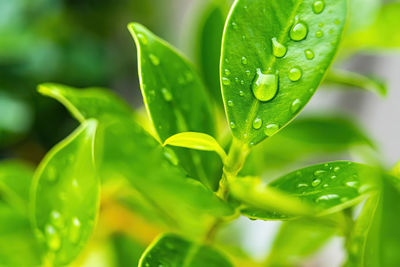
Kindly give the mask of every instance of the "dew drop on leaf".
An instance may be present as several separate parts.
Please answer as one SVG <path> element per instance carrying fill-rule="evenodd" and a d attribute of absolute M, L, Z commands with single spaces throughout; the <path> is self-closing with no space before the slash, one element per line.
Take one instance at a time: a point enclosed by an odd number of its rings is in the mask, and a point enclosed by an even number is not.
<path fill-rule="evenodd" d="M 231 100 L 230 100 L 227 102 L 228 106 L 233 107 L 234 105 L 233 101 Z"/>
<path fill-rule="evenodd" d="M 319 176 L 323 175 L 326 171 L 322 170 L 316 170 L 314 173 L 315 176 Z"/>
<path fill-rule="evenodd" d="M 273 37 L 275 38 L 272 38 L 273 54 L 276 57 L 280 58 L 285 56 L 287 52 L 287 48 L 284 45 L 277 41 L 277 38 Z"/>
<path fill-rule="evenodd" d="M 309 187 L 308 186 L 308 184 L 302 183 L 301 183 L 296 186 L 299 188 Z"/>
<path fill-rule="evenodd" d="M 270 124 L 266 126 L 264 132 L 267 136 L 271 136 L 276 133 L 279 129 L 279 125 L 275 124 Z"/>
<path fill-rule="evenodd" d="M 74 217 L 71 222 L 71 224 L 69 232 L 69 239 L 71 243 L 77 243 L 79 240 L 81 233 L 81 224 L 80 220 L 76 217 Z"/>
<path fill-rule="evenodd" d="M 244 96 L 244 92 L 242 91 L 240 91 L 239 94 L 240 96 Z"/>
<path fill-rule="evenodd" d="M 279 84 L 278 79 L 278 75 L 276 74 L 266 74 L 262 73 L 260 69 L 257 69 L 257 73 L 253 82 L 252 86 L 252 90 L 254 94 L 255 97 L 260 101 L 266 102 L 274 98 L 278 91 Z"/>
<path fill-rule="evenodd" d="M 338 166 L 337 165 L 334 169 L 334 172 L 336 172 L 340 171 L 340 167 Z"/>
<path fill-rule="evenodd" d="M 314 58 L 315 56 L 313 51 L 310 49 L 308 49 L 304 51 L 305 57 L 309 60 L 315 59 Z"/>
<path fill-rule="evenodd" d="M 328 195 L 324 195 L 317 198 L 316 201 L 317 203 L 322 201 L 326 201 L 336 199 L 337 199 L 340 197 L 336 194 L 326 194 Z"/>
<path fill-rule="evenodd" d="M 346 186 L 354 188 L 358 186 L 358 182 L 356 181 L 348 181 L 347 183 L 346 181 Z"/>
<path fill-rule="evenodd" d="M 251 75 L 251 71 L 250 70 L 246 70 L 245 72 L 247 76 L 250 76 Z"/>
<path fill-rule="evenodd" d="M 301 105 L 301 101 L 298 99 L 297 99 L 293 101 L 291 107 L 291 112 L 294 113 L 295 113 L 300 109 Z"/>
<path fill-rule="evenodd" d="M 154 54 L 150 54 L 149 56 L 151 61 L 153 65 L 158 66 L 160 63 L 160 59 L 156 56 Z"/>
<path fill-rule="evenodd" d="M 256 118 L 253 122 L 253 128 L 256 129 L 256 130 L 261 128 L 262 126 L 262 119 L 260 118 Z"/>
<path fill-rule="evenodd" d="M 319 38 L 323 37 L 324 34 L 323 31 L 319 30 L 315 33 L 315 35 L 318 39 Z"/>
<path fill-rule="evenodd" d="M 230 79 L 225 77 L 222 78 L 222 83 L 227 86 L 229 86 L 231 83 Z"/>
<path fill-rule="evenodd" d="M 229 69 L 225 69 L 224 72 L 226 76 L 229 76 L 231 73 Z"/>
<path fill-rule="evenodd" d="M 63 218 L 59 211 L 53 210 L 50 214 L 50 216 L 51 224 L 59 228 L 62 228 L 63 226 Z"/>
<path fill-rule="evenodd" d="M 302 70 L 300 68 L 296 67 L 293 68 L 289 70 L 289 74 L 288 75 L 290 80 L 294 82 L 300 80 L 302 76 Z"/>
<path fill-rule="evenodd" d="M 311 184 L 314 188 L 315 187 L 318 186 L 321 182 L 321 180 L 319 179 L 314 179 Z"/>
<path fill-rule="evenodd" d="M 243 65 L 247 65 L 248 63 L 248 61 L 246 57 L 242 57 L 241 62 Z"/>
<path fill-rule="evenodd" d="M 148 43 L 147 37 L 144 35 L 140 33 L 138 33 L 137 36 L 143 45 L 147 45 Z"/>
<path fill-rule="evenodd" d="M 313 11 L 315 14 L 319 14 L 322 13 L 325 7 L 325 2 L 322 0 L 316 0 L 313 4 Z"/>
<path fill-rule="evenodd" d="M 298 20 L 297 16 L 293 25 L 290 30 L 290 38 L 295 41 L 300 41 L 306 38 L 306 37 L 308 33 L 308 29 L 305 23 Z"/>
<path fill-rule="evenodd" d="M 50 250 L 55 251 L 59 250 L 61 246 L 61 240 L 59 234 L 55 228 L 54 227 L 54 226 L 48 224 L 48 225 L 45 226 L 45 233 L 46 241 L 47 245 Z"/>
<path fill-rule="evenodd" d="M 168 102 L 172 101 L 173 97 L 170 91 L 166 88 L 162 88 L 162 90 L 161 90 L 164 100 Z"/>
<path fill-rule="evenodd" d="M 236 124 L 234 122 L 230 122 L 230 128 L 234 129 L 235 127 L 236 129 Z"/>

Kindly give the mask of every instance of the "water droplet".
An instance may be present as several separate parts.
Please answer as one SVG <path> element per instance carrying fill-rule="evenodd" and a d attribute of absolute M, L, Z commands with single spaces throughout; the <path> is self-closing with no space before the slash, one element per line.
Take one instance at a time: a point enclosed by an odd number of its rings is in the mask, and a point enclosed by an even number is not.
<path fill-rule="evenodd" d="M 287 52 L 287 48 L 284 45 L 277 41 L 276 37 L 272 38 L 273 51 L 273 55 L 276 57 L 280 58 L 285 56 Z"/>
<path fill-rule="evenodd" d="M 251 71 L 250 70 L 246 70 L 245 72 L 247 76 L 250 76 L 251 75 Z"/>
<path fill-rule="evenodd" d="M 302 75 L 302 70 L 300 68 L 296 67 L 295 67 L 291 69 L 290 68 L 288 76 L 291 81 L 295 82 L 301 79 Z"/>
<path fill-rule="evenodd" d="M 263 123 L 261 118 L 256 118 L 253 122 L 253 128 L 256 129 L 256 130 L 261 128 L 262 124 Z"/>
<path fill-rule="evenodd" d="M 323 0 L 316 0 L 313 4 L 313 12 L 317 14 L 319 14 L 324 10 L 325 6 L 325 4 Z"/>
<path fill-rule="evenodd" d="M 231 73 L 229 69 L 225 69 L 224 72 L 226 76 L 229 76 Z"/>
<path fill-rule="evenodd" d="M 48 225 L 45 226 L 45 234 L 47 246 L 48 246 L 50 250 L 55 251 L 59 250 L 61 246 L 61 240 L 59 235 L 57 231 L 53 226 L 48 224 Z"/>
<path fill-rule="evenodd" d="M 69 231 L 69 239 L 71 243 L 77 243 L 79 240 L 81 233 L 81 223 L 77 217 L 74 217 L 71 222 L 71 223 Z"/>
<path fill-rule="evenodd" d="M 162 88 L 162 90 L 161 90 L 164 100 L 168 102 L 172 101 L 173 97 L 170 91 L 166 88 Z"/>
<path fill-rule="evenodd" d="M 260 69 L 257 69 L 257 73 L 253 82 L 252 86 L 252 90 L 254 94 L 255 97 L 260 101 L 266 102 L 274 98 L 276 95 L 278 91 L 279 83 L 278 79 L 279 79 L 277 74 L 266 74 L 262 73 Z"/>
<path fill-rule="evenodd" d="M 227 86 L 229 86 L 231 83 L 230 79 L 225 77 L 222 78 L 222 83 Z"/>
<path fill-rule="evenodd" d="M 353 188 L 358 186 L 358 182 L 356 181 L 348 181 L 347 183 L 346 181 L 346 186 L 351 187 Z"/>
<path fill-rule="evenodd" d="M 296 113 L 301 107 L 301 101 L 298 99 L 297 99 L 293 101 L 291 107 L 291 111 L 292 113 Z"/>
<path fill-rule="evenodd" d="M 142 44 L 147 45 L 148 43 L 147 37 L 144 35 L 140 33 L 138 33 L 137 36 L 139 40 L 140 40 Z"/>
<path fill-rule="evenodd" d="M 265 128 L 264 132 L 267 136 L 271 136 L 276 133 L 279 129 L 279 125 L 275 124 L 268 124 Z"/>
<path fill-rule="evenodd" d="M 314 58 L 315 56 L 313 51 L 310 49 L 308 49 L 304 51 L 305 57 L 309 60 L 315 59 Z"/>
<path fill-rule="evenodd" d="M 338 176 L 333 175 L 329 178 L 334 179 L 338 178 L 336 177 Z"/>
<path fill-rule="evenodd" d="M 233 29 L 236 29 L 234 30 L 238 29 L 238 26 L 236 22 L 232 22 L 232 25 Z"/>
<path fill-rule="evenodd" d="M 306 38 L 308 31 L 306 24 L 303 22 L 299 21 L 298 17 L 297 16 L 293 25 L 290 30 L 290 38 L 295 41 L 300 41 Z"/>
<path fill-rule="evenodd" d="M 316 170 L 314 173 L 315 176 L 320 176 L 324 174 L 325 173 L 327 172 L 324 170 Z"/>
<path fill-rule="evenodd" d="M 243 81 L 245 80 L 241 80 L 240 83 L 242 85 L 244 85 L 245 82 Z"/>
<path fill-rule="evenodd" d="M 317 203 L 321 201 L 325 201 L 337 199 L 340 197 L 336 194 L 326 194 L 328 195 L 324 195 L 317 198 L 316 201 Z"/>
<path fill-rule="evenodd" d="M 240 96 L 244 96 L 244 91 L 240 91 L 239 94 Z"/>
<path fill-rule="evenodd" d="M 323 187 L 326 188 L 330 185 L 327 184 L 324 184 Z"/>
<path fill-rule="evenodd" d="M 160 59 L 156 56 L 154 54 L 150 54 L 149 57 L 153 65 L 158 66 L 160 63 Z"/>
<path fill-rule="evenodd" d="M 315 35 L 318 39 L 319 38 L 323 37 L 324 34 L 323 31 L 319 30 L 315 33 Z"/>
<path fill-rule="evenodd" d="M 247 65 L 248 63 L 248 61 L 246 57 L 242 57 L 241 62 L 243 65 Z"/>
<path fill-rule="evenodd" d="M 340 167 L 338 166 L 337 165 L 334 169 L 334 172 L 336 172 L 340 171 Z"/>
<path fill-rule="evenodd" d="M 227 102 L 228 106 L 233 107 L 234 105 L 233 101 L 231 100 L 230 100 Z"/>
<path fill-rule="evenodd" d="M 319 179 L 314 179 L 311 184 L 312 184 L 313 188 L 314 187 L 318 186 L 321 182 L 321 180 Z"/>
<path fill-rule="evenodd" d="M 62 216 L 58 211 L 54 210 L 50 213 L 50 218 L 51 224 L 57 227 L 58 228 L 62 228 L 64 224 L 64 221 Z"/>
<path fill-rule="evenodd" d="M 301 188 L 308 187 L 308 184 L 302 183 L 301 183 L 297 185 L 297 188 Z"/>
<path fill-rule="evenodd" d="M 230 128 L 232 129 L 236 128 L 236 124 L 234 122 L 230 122 Z"/>

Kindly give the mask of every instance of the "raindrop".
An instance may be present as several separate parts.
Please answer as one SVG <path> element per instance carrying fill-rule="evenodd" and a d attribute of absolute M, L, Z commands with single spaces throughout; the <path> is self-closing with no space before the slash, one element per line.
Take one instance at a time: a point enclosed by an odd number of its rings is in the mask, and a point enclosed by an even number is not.
<path fill-rule="evenodd" d="M 79 240 L 81 233 L 81 223 L 77 217 L 74 217 L 72 220 L 69 232 L 69 239 L 71 243 L 77 243 Z"/>
<path fill-rule="evenodd" d="M 313 12 L 317 14 L 318 14 L 322 13 L 325 7 L 325 4 L 323 0 L 316 0 L 313 4 Z"/>
<path fill-rule="evenodd" d="M 301 101 L 298 99 L 297 99 L 293 101 L 291 107 L 291 111 L 292 113 L 296 113 L 301 107 Z"/>
<path fill-rule="evenodd" d="M 276 57 L 280 58 L 285 56 L 287 52 L 287 48 L 284 45 L 277 41 L 277 38 L 273 37 L 275 38 L 272 38 L 273 51 L 273 55 Z"/>
<path fill-rule="evenodd" d="M 275 124 L 271 124 L 267 125 L 264 131 L 264 132 L 267 136 L 271 136 L 276 133 L 279 129 L 279 125 Z"/>
<path fill-rule="evenodd" d="M 301 183 L 297 185 L 297 188 L 301 188 L 308 187 L 308 184 L 302 183 Z"/>
<path fill-rule="evenodd" d="M 296 67 L 295 67 L 291 69 L 290 70 L 288 76 L 291 81 L 295 82 L 301 79 L 302 75 L 302 70 L 300 68 Z"/>
<path fill-rule="evenodd" d="M 321 182 L 321 180 L 319 179 L 314 179 L 311 184 L 314 188 L 315 187 L 318 186 Z"/>
<path fill-rule="evenodd" d="M 334 169 L 334 172 L 336 172 L 340 171 L 340 167 L 338 166 L 337 165 Z"/>
<path fill-rule="evenodd" d="M 231 73 L 232 72 L 228 69 L 225 69 L 224 72 L 226 76 L 229 76 Z"/>
<path fill-rule="evenodd" d="M 338 178 L 336 177 L 338 176 L 333 175 L 329 178 L 334 179 Z"/>
<path fill-rule="evenodd" d="M 308 31 L 306 24 L 303 22 L 299 21 L 298 17 L 297 16 L 293 25 L 290 30 L 290 38 L 295 41 L 300 41 L 306 38 Z"/>
<path fill-rule="evenodd" d="M 149 57 L 153 65 L 158 66 L 160 63 L 160 59 L 156 56 L 154 54 L 150 54 Z"/>
<path fill-rule="evenodd" d="M 324 184 L 323 187 L 326 188 L 330 185 L 327 184 Z"/>
<path fill-rule="evenodd" d="M 61 246 L 61 240 L 59 235 L 57 231 L 53 226 L 48 224 L 48 225 L 45 226 L 45 233 L 47 246 L 48 246 L 50 250 L 55 251 L 59 250 Z"/>
<path fill-rule="evenodd" d="M 315 33 L 315 35 L 318 39 L 319 38 L 323 37 L 324 34 L 323 31 L 319 30 Z"/>
<path fill-rule="evenodd" d="M 244 96 L 244 92 L 242 91 L 240 91 L 239 94 L 240 96 Z"/>
<path fill-rule="evenodd" d="M 320 176 L 324 174 L 325 173 L 327 172 L 324 170 L 316 170 L 314 173 L 315 176 Z"/>
<path fill-rule="evenodd" d="M 304 51 L 305 57 L 309 60 L 315 59 L 314 58 L 315 56 L 313 51 L 310 49 L 308 49 Z"/>
<path fill-rule="evenodd" d="M 253 128 L 257 130 L 261 128 L 262 124 L 262 119 L 260 118 L 256 118 L 253 122 Z"/>
<path fill-rule="evenodd" d="M 234 122 L 230 122 L 230 128 L 232 129 L 236 128 L 236 124 Z"/>
<path fill-rule="evenodd" d="M 337 199 L 340 197 L 336 194 L 326 194 L 328 195 L 324 195 L 317 198 L 316 201 L 317 203 L 321 201 L 324 201 Z"/>
<path fill-rule="evenodd" d="M 222 83 L 227 86 L 229 86 L 231 83 L 230 79 L 225 77 L 222 78 Z"/>
<path fill-rule="evenodd" d="M 235 28 L 235 31 L 238 27 L 237 23 L 236 22 L 232 22 L 232 26 L 234 30 Z"/>
<path fill-rule="evenodd" d="M 243 65 L 247 65 L 248 63 L 248 61 L 246 57 L 242 57 L 241 62 Z"/>
<path fill-rule="evenodd" d="M 247 76 L 250 76 L 251 75 L 251 71 L 250 70 L 246 70 L 245 72 Z"/>
<path fill-rule="evenodd" d="M 274 98 L 276 95 L 278 91 L 279 84 L 278 79 L 278 75 L 276 74 L 266 74 L 262 73 L 260 69 L 257 69 L 257 73 L 253 82 L 252 86 L 252 90 L 254 94 L 255 97 L 260 101 L 266 102 Z"/>
<path fill-rule="evenodd" d="M 348 181 L 347 183 L 346 181 L 346 186 L 351 187 L 353 188 L 358 186 L 358 182 L 356 181 Z"/>
<path fill-rule="evenodd" d="M 147 37 L 140 33 L 137 34 L 138 39 L 143 43 L 141 44 L 147 45 L 148 43 Z"/>
<path fill-rule="evenodd" d="M 50 219 L 52 224 L 57 227 L 59 228 L 63 227 L 63 218 L 59 211 L 53 210 L 50 214 Z"/>
<path fill-rule="evenodd" d="M 227 102 L 228 106 L 233 107 L 234 105 L 233 101 L 231 100 L 230 100 Z"/>
<path fill-rule="evenodd" d="M 166 88 L 162 88 L 162 90 L 161 90 L 164 100 L 168 102 L 172 101 L 173 97 L 170 91 Z"/>

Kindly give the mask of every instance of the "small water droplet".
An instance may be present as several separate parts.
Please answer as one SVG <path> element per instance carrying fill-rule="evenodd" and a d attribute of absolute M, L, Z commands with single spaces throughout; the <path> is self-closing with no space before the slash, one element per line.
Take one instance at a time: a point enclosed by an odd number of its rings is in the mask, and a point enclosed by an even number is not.
<path fill-rule="evenodd" d="M 257 69 L 257 73 L 253 82 L 252 86 L 252 90 L 254 94 L 255 97 L 260 101 L 266 102 L 274 98 L 276 95 L 278 91 L 279 83 L 278 79 L 279 79 L 277 74 L 266 74 L 262 73 L 260 69 Z"/>
<path fill-rule="evenodd" d="M 315 33 L 315 35 L 318 39 L 319 38 L 323 37 L 324 34 L 323 31 L 319 30 Z"/>
<path fill-rule="evenodd" d="M 61 246 L 61 240 L 59 235 L 57 231 L 52 225 L 49 224 L 45 226 L 45 234 L 47 246 L 48 246 L 50 250 L 55 251 L 59 250 Z"/>
<path fill-rule="evenodd" d="M 302 75 L 302 71 L 299 67 L 295 67 L 291 69 L 290 68 L 288 76 L 291 81 L 295 82 L 301 79 Z"/>
<path fill-rule="evenodd" d="M 230 100 L 227 102 L 228 106 L 233 107 L 234 105 L 233 101 L 231 100 Z"/>
<path fill-rule="evenodd" d="M 276 133 L 279 129 L 279 125 L 277 124 L 268 124 L 265 128 L 264 132 L 267 136 L 271 136 Z"/>
<path fill-rule="evenodd" d="M 147 45 L 148 43 L 148 41 L 146 36 L 140 33 L 138 33 L 137 36 L 139 40 L 140 40 L 143 45 Z"/>
<path fill-rule="evenodd" d="M 340 171 L 340 167 L 338 166 L 337 165 L 334 169 L 334 172 L 336 172 Z"/>
<path fill-rule="evenodd" d="M 301 101 L 298 99 L 297 99 L 293 101 L 291 107 L 291 112 L 294 113 L 298 112 L 301 107 Z"/>
<path fill-rule="evenodd" d="M 293 25 L 290 30 L 290 38 L 295 41 L 300 41 L 306 38 L 306 37 L 308 33 L 308 29 L 305 23 L 300 21 L 299 20 L 297 16 Z"/>
<path fill-rule="evenodd" d="M 313 12 L 317 14 L 318 14 L 322 13 L 325 7 L 325 2 L 322 0 L 318 0 L 314 1 L 313 5 L 312 9 L 313 7 Z"/>
<path fill-rule="evenodd" d="M 334 179 L 338 178 L 336 177 L 338 176 L 333 175 L 329 178 Z"/>
<path fill-rule="evenodd" d="M 353 188 L 358 186 L 358 182 L 356 181 L 348 181 L 347 183 L 346 181 L 346 186 L 351 187 Z"/>
<path fill-rule="evenodd" d="M 168 102 L 172 101 L 173 97 L 170 91 L 166 88 L 162 88 L 162 90 L 161 90 L 164 100 Z"/>
<path fill-rule="evenodd" d="M 245 72 L 247 76 L 251 76 L 251 71 L 250 70 L 246 70 Z"/>
<path fill-rule="evenodd" d="M 160 63 L 160 59 L 158 57 L 153 54 L 149 54 L 149 57 L 153 65 L 158 66 Z"/>
<path fill-rule="evenodd" d="M 313 51 L 310 49 L 308 49 L 304 51 L 305 57 L 309 60 L 315 59 L 314 58 L 315 56 Z"/>
<path fill-rule="evenodd" d="M 330 185 L 327 184 L 324 184 L 323 187 L 326 188 Z"/>
<path fill-rule="evenodd" d="M 275 38 L 272 38 L 273 54 L 276 57 L 281 58 L 285 56 L 287 52 L 287 48 L 284 45 L 277 41 L 277 38 L 273 37 Z"/>
<path fill-rule="evenodd" d="M 234 30 L 238 29 L 238 26 L 236 22 L 232 22 L 232 25 L 233 29 L 236 29 Z"/>
<path fill-rule="evenodd" d="M 224 72 L 226 76 L 229 76 L 231 73 L 232 72 L 228 69 L 225 69 Z"/>
<path fill-rule="evenodd" d="M 245 82 L 243 81 L 245 80 L 241 80 L 240 83 L 242 85 L 244 85 Z"/>
<path fill-rule="evenodd" d="M 244 91 L 240 91 L 239 94 L 240 96 L 244 96 L 245 92 L 244 94 Z"/>
<path fill-rule="evenodd" d="M 62 228 L 64 224 L 64 221 L 62 216 L 59 211 L 53 210 L 50 214 L 50 218 L 51 224 L 58 228 Z"/>
<path fill-rule="evenodd" d="M 230 128 L 232 129 L 236 128 L 236 124 L 234 122 L 230 122 Z"/>
<path fill-rule="evenodd" d="M 231 83 L 230 79 L 225 77 L 222 78 L 222 83 L 227 86 L 229 86 Z"/>
<path fill-rule="evenodd" d="M 315 176 L 320 176 L 324 174 L 325 173 L 327 172 L 324 170 L 316 170 L 314 173 Z"/>
<path fill-rule="evenodd" d="M 308 184 L 302 183 L 301 183 L 297 185 L 297 188 L 301 188 L 308 187 Z"/>
<path fill-rule="evenodd" d="M 319 179 L 314 179 L 311 184 L 312 184 L 313 188 L 314 187 L 318 186 L 321 182 L 321 180 Z"/>
<path fill-rule="evenodd" d="M 325 201 L 337 199 L 340 197 L 336 194 L 326 194 L 328 195 L 324 195 L 317 198 L 316 201 L 317 203 L 321 201 Z"/>
<path fill-rule="evenodd" d="M 261 128 L 262 124 L 263 123 L 261 118 L 256 118 L 253 122 L 253 128 L 257 130 Z"/>
<path fill-rule="evenodd" d="M 248 61 L 246 57 L 242 57 L 241 59 L 241 63 L 244 65 L 247 65 L 248 63 Z"/>
<path fill-rule="evenodd" d="M 71 223 L 69 231 L 69 239 L 71 243 L 77 243 L 79 240 L 81 233 L 81 223 L 77 217 L 74 217 L 71 222 Z"/>

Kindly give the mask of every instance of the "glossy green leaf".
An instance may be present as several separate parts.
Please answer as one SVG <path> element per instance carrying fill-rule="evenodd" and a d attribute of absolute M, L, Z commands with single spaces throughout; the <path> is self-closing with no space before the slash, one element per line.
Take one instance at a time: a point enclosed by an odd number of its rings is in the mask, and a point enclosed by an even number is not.
<path fill-rule="evenodd" d="M 355 124 L 351 119 L 342 115 L 336 115 L 329 114 L 325 115 L 315 115 L 298 118 L 286 128 L 266 142 L 261 144 L 253 149 L 241 174 L 250 175 L 259 175 L 267 171 L 281 170 L 288 167 L 291 164 L 307 163 L 311 160 L 335 156 L 339 153 L 346 151 L 359 146 L 367 146 L 375 148 L 375 145 L 359 125 Z"/>
<path fill-rule="evenodd" d="M 400 46 L 400 34 L 398 30 L 397 30 L 400 26 L 399 16 L 400 14 L 400 3 L 395 2 L 393 3 L 385 4 L 381 9 L 375 22 L 370 26 L 357 32 L 350 35 L 344 41 L 344 47 L 351 50 L 372 50 L 374 51 L 388 49 L 394 49 L 398 50 Z"/>
<path fill-rule="evenodd" d="M 33 167 L 26 163 L 18 161 L 8 160 L 10 161 L 4 161 L 0 163 L 0 197 L 4 197 L 5 200 L 13 207 L 17 209 L 22 212 L 26 213 L 28 209 L 29 197 L 30 188 L 33 176 Z"/>
<path fill-rule="evenodd" d="M 399 253 L 400 247 L 400 231 L 398 225 L 400 218 L 400 210 L 399 205 L 394 204 L 400 202 L 399 178 L 385 176 L 382 182 L 382 187 L 379 194 L 373 195 L 365 204 L 361 213 L 356 222 L 347 245 L 349 256 L 345 266 L 353 267 L 354 266 L 396 266 L 400 264 L 400 257 Z"/>
<path fill-rule="evenodd" d="M 142 92 L 146 108 L 161 141 L 162 143 L 169 137 L 177 133 L 190 131 L 197 132 L 201 132 L 215 136 L 215 131 L 214 116 L 208 96 L 199 76 L 197 74 L 191 64 L 167 43 L 156 36 L 147 29 L 141 25 L 136 23 L 131 23 L 128 27 L 136 43 L 138 54 L 139 75 Z M 194 177 L 199 179 L 211 188 L 215 189 L 219 177 L 215 177 L 215 160 L 210 160 L 209 155 L 205 155 L 194 151 L 190 151 L 179 149 L 174 149 L 186 170 Z"/>
<path fill-rule="evenodd" d="M 212 267 L 228 267 L 233 266 L 225 256 L 212 247 L 192 242 L 174 234 L 164 234 L 155 240 L 147 249 L 143 255 L 139 263 L 139 267 L 156 267 L 160 266 L 181 267 L 201 267 L 205 266 Z"/>
<path fill-rule="evenodd" d="M 121 100 L 114 97 L 109 99 L 109 102 L 99 101 L 93 101 L 91 105 L 85 105 L 84 99 L 90 95 L 90 91 L 83 90 L 69 89 L 63 95 L 66 101 L 62 102 L 72 113 L 87 114 L 97 119 L 104 128 L 101 141 L 102 158 L 97 161 L 102 162 L 99 172 L 103 180 L 120 178 L 127 179 L 130 183 L 152 207 L 154 214 L 164 219 L 170 226 L 182 228 L 195 234 L 204 231 L 204 227 L 216 217 L 227 216 L 232 214 L 231 208 L 221 201 L 210 191 L 197 181 L 189 178 L 183 169 L 179 165 L 179 160 L 174 151 L 168 148 L 164 148 L 149 134 L 130 117 L 110 114 L 108 105 L 119 105 Z M 106 98 L 109 93 L 99 90 L 100 98 Z M 90 113 L 91 109 L 97 111 Z"/>
<path fill-rule="evenodd" d="M 267 266 L 299 266 L 303 260 L 308 257 L 322 247 L 334 234 L 336 230 L 334 227 L 322 224 L 314 220 L 306 219 L 301 219 L 297 220 L 289 221 L 283 223 L 275 239 L 269 256 L 267 262 Z"/>
<path fill-rule="evenodd" d="M 87 120 L 77 130 L 48 153 L 36 171 L 32 191 L 32 206 L 33 224 L 39 240 L 45 247 L 46 256 L 47 260 L 58 266 L 70 263 L 81 251 L 86 244 L 94 228 L 99 207 L 100 189 L 100 180 L 97 176 L 94 161 L 94 145 L 97 122 L 93 120 Z"/>
<path fill-rule="evenodd" d="M 339 161 L 315 165 L 295 171 L 277 179 L 264 187 L 279 191 L 292 198 L 299 199 L 303 205 L 307 205 L 313 207 L 313 214 L 319 216 L 334 213 L 357 204 L 370 193 L 377 190 L 375 186 L 374 179 L 379 178 L 379 171 L 371 167 L 353 162 Z M 268 208 L 269 202 L 264 209 L 261 205 L 255 205 L 255 202 L 248 202 L 248 207 L 241 212 L 251 218 L 268 220 L 273 219 L 285 219 L 292 218 L 291 214 L 296 215 L 295 211 L 288 214 L 282 214 L 282 211 L 272 212 Z M 252 191 L 249 191 L 247 195 L 253 195 Z M 261 201 L 261 195 L 257 201 Z M 253 197 L 249 196 L 249 200 Z"/>
<path fill-rule="evenodd" d="M 221 64 L 221 80 L 225 105 L 229 122 L 235 137 L 247 143 L 258 143 L 268 136 L 271 136 L 290 122 L 308 102 L 321 82 L 336 53 L 346 21 L 346 10 L 347 2 L 343 0 L 321 1 L 307 0 L 301 1 L 289 0 L 291 1 L 238 0 L 234 5 L 227 22 L 224 33 Z"/>
<path fill-rule="evenodd" d="M 349 88 L 355 88 L 364 89 L 375 93 L 382 96 L 386 96 L 388 90 L 387 86 L 385 82 L 377 78 L 366 76 L 356 73 L 344 70 L 335 69 L 331 69 L 328 73 L 325 79 L 325 83 Z"/>
<path fill-rule="evenodd" d="M 224 150 L 215 139 L 211 136 L 203 133 L 189 132 L 183 132 L 185 133 L 180 133 L 172 136 L 165 140 L 164 145 L 183 147 L 200 150 L 209 151 L 213 151 L 217 153 L 221 158 L 224 162 L 227 156 Z"/>

